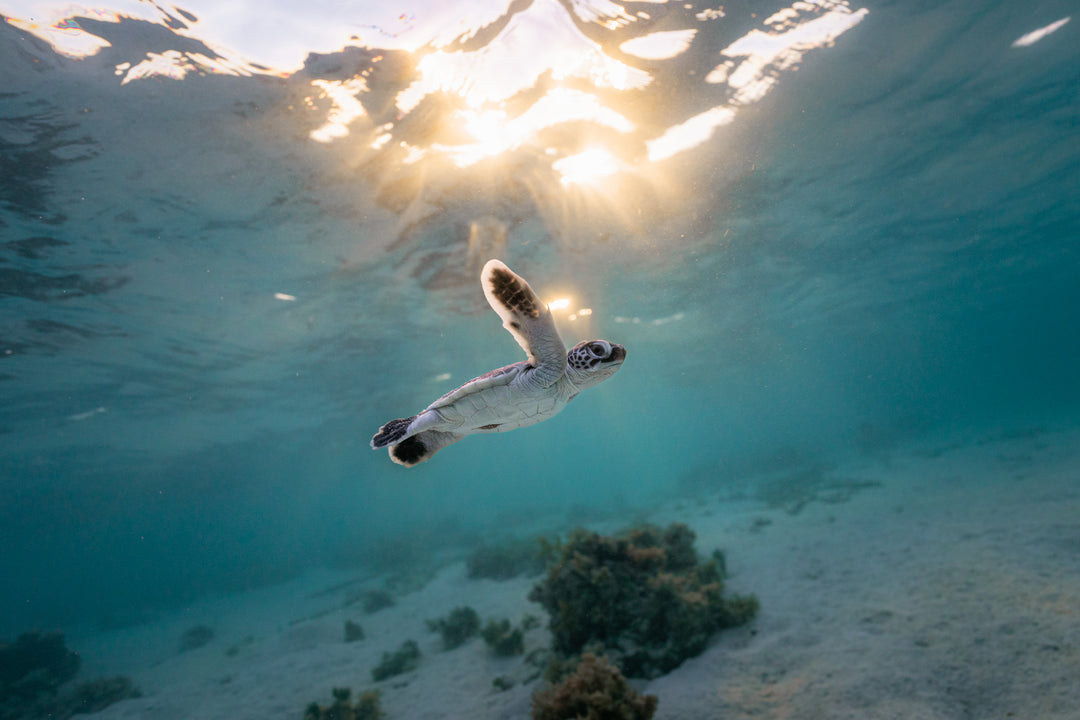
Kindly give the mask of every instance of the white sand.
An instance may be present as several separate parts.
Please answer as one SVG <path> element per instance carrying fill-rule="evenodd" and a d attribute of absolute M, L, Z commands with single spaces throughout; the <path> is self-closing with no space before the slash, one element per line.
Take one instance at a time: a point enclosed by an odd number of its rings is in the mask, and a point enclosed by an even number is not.
<path fill-rule="evenodd" d="M 1080 432 L 1053 432 L 910 452 L 885 464 L 843 468 L 839 475 L 882 483 L 842 503 L 813 502 L 795 516 L 748 502 L 674 502 L 649 518 L 655 523 L 686 522 L 697 532 L 699 550 L 726 549 L 733 592 L 756 592 L 763 608 L 753 625 L 721 634 L 705 653 L 666 676 L 637 686 L 660 697 L 657 720 L 724 718 L 1080 718 Z M 299 720 L 311 700 L 329 705 L 331 687 L 379 688 L 388 719 L 421 720 L 427 718 L 526 718 L 536 682 L 499 693 L 490 684 L 497 674 L 525 679 L 533 672 L 521 659 L 495 660 L 480 639 L 447 653 L 423 622 L 469 604 L 484 618 L 544 613 L 524 599 L 533 581 L 469 581 L 459 563 L 443 570 L 430 584 L 374 615 L 340 609 L 347 592 L 366 586 L 361 581 L 319 595 L 350 577 L 316 573 L 292 583 L 201 605 L 152 626 L 101 635 L 69 634 L 69 644 L 84 651 L 84 675 L 122 672 L 133 677 L 146 696 L 109 707 L 98 718 L 277 718 Z M 408 637 L 417 640 L 424 654 L 418 671 L 373 684 L 370 669 Z M 178 655 L 176 642 L 185 629 L 201 622 L 218 629 L 217 638 L 203 648 Z M 363 624 L 366 640 L 344 644 L 343 623 L 348 617 Z M 547 644 L 546 629 L 527 634 L 527 651 Z M 226 648 L 251 636 L 231 658 Z"/>

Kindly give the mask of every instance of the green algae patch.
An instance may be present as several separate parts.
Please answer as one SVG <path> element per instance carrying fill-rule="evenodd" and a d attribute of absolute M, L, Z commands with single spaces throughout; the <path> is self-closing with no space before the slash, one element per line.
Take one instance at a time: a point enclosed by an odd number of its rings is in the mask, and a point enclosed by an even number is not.
<path fill-rule="evenodd" d="M 701 563 L 694 547 L 695 533 L 684 524 L 674 523 L 664 530 L 654 526 L 637 527 L 615 538 L 580 529 L 573 532 L 543 579 L 534 586 L 528 598 L 542 605 L 549 612 L 556 666 L 566 666 L 587 650 L 602 652 L 629 677 L 653 678 L 671 671 L 687 659 L 701 653 L 714 633 L 752 620 L 759 607 L 755 596 L 725 596 L 723 572 L 716 556 Z"/>

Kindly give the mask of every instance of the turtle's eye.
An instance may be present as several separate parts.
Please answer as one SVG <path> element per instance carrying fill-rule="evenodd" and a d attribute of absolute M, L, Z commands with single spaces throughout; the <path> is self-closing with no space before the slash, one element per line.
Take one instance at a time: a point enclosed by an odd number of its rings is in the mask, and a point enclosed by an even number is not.
<path fill-rule="evenodd" d="M 607 357 L 608 353 L 607 348 L 603 344 L 599 343 L 591 343 L 589 346 L 589 350 L 598 357 L 603 358 Z"/>

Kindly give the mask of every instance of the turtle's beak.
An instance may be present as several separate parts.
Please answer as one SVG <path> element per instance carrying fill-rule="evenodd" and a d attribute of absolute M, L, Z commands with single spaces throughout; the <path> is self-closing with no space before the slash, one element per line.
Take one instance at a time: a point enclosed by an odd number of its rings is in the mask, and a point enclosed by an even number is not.
<path fill-rule="evenodd" d="M 625 359 L 627 354 L 625 349 L 623 346 L 613 343 L 611 353 L 608 359 L 608 362 L 621 362 Z"/>

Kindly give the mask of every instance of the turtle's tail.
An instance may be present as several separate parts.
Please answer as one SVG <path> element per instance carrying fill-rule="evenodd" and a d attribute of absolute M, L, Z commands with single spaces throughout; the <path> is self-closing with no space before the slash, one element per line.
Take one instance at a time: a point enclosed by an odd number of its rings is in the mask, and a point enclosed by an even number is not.
<path fill-rule="evenodd" d="M 392 420 L 383 425 L 371 440 L 370 445 L 372 449 L 379 449 L 399 442 L 406 437 L 409 427 L 417 416 Z"/>

